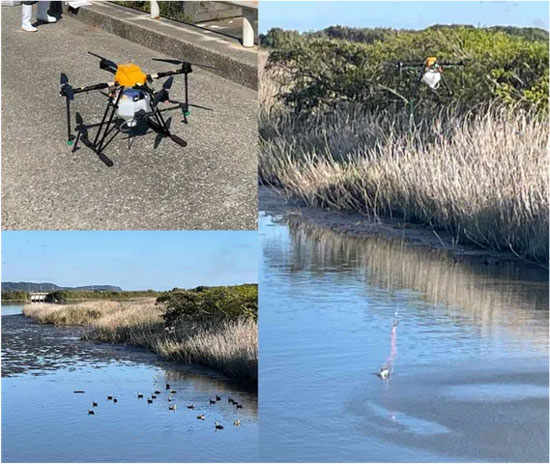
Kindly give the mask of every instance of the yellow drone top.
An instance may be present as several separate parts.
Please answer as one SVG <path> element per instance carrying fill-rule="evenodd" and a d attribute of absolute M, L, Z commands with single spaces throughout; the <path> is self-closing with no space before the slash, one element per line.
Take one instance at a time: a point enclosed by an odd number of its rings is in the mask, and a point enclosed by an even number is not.
<path fill-rule="evenodd" d="M 425 66 L 429 68 L 433 66 L 437 61 L 437 57 L 433 56 L 429 56 L 431 57 L 427 57 L 425 61 Z"/>
<path fill-rule="evenodd" d="M 128 87 L 132 87 L 136 85 L 141 85 L 145 84 L 146 80 L 146 76 L 137 65 L 131 63 L 127 64 L 122 64 L 118 65 L 115 75 L 115 81 L 118 85 Z"/>

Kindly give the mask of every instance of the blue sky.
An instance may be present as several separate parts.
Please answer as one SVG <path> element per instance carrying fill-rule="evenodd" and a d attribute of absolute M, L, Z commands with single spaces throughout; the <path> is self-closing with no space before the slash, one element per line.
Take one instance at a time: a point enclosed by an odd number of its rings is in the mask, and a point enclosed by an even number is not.
<path fill-rule="evenodd" d="M 167 290 L 176 287 L 190 288 L 199 285 L 222 285 L 257 282 L 257 259 L 258 254 L 257 233 L 252 231 L 35 231 L 4 231 L 2 235 L 2 281 L 52 282 L 62 286 L 73 286 L 99 284 L 117 285 L 126 290 L 141 289 Z"/>
<path fill-rule="evenodd" d="M 434 24 L 469 24 L 477 26 L 505 25 L 539 27 L 548 30 L 549 2 L 497 1 L 427 1 L 421 2 L 415 1 L 287 1 L 275 0 L 277 1 L 260 1 L 260 32 L 264 33 L 274 27 L 303 31 L 321 29 L 330 25 L 339 25 L 359 27 L 384 27 L 412 29 L 422 29 Z"/>

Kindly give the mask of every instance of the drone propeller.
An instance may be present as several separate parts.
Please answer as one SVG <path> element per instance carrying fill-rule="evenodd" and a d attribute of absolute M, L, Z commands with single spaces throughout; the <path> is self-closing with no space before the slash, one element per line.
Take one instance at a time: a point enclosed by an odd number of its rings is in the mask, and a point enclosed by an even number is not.
<path fill-rule="evenodd" d="M 169 90 L 171 88 L 173 81 L 173 76 L 171 76 L 163 83 L 162 88 L 166 90 Z"/>
<path fill-rule="evenodd" d="M 73 87 L 69 84 L 69 80 L 68 77 L 65 73 L 61 73 L 60 79 L 61 89 L 60 95 L 66 97 L 70 100 L 74 100 L 74 96 Z"/>
<path fill-rule="evenodd" d="M 89 54 L 100 59 L 100 68 L 115 74 L 118 68 L 118 65 L 112 61 L 105 58 L 95 53 L 88 51 Z"/>
<path fill-rule="evenodd" d="M 172 59 L 156 58 L 151 59 L 154 61 L 164 62 L 175 65 L 184 65 L 186 64 L 200 67 L 209 69 L 218 70 L 218 68 L 208 65 L 201 64 L 178 60 Z"/>

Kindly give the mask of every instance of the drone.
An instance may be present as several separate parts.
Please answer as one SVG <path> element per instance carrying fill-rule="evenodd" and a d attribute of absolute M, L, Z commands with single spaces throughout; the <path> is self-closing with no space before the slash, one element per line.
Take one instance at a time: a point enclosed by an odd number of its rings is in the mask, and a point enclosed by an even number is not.
<path fill-rule="evenodd" d="M 420 62 L 408 61 L 400 61 L 395 64 L 399 72 L 399 77 L 402 78 L 402 71 L 405 69 L 418 69 L 419 73 L 414 90 L 415 94 L 421 82 L 422 83 L 426 84 L 431 90 L 436 91 L 440 88 L 442 82 L 449 96 L 453 96 L 453 92 L 444 76 L 444 69 L 449 68 L 461 68 L 463 71 L 464 61 L 453 62 L 445 61 L 440 62 L 436 56 L 428 56 L 425 60 Z M 463 72 L 460 79 L 463 81 Z"/>
<path fill-rule="evenodd" d="M 128 148 L 130 148 L 130 136 L 146 134 L 149 128 L 155 131 L 161 138 L 168 137 L 181 147 L 186 147 L 188 142 L 171 132 L 170 127 L 171 118 L 165 120 L 162 113 L 168 110 L 159 108 L 160 104 L 168 102 L 179 104 L 168 109 L 182 108 L 183 122 L 187 124 L 190 106 L 211 110 L 212 109 L 189 104 L 188 77 L 193 70 L 191 62 L 169 59 L 153 58 L 153 60 L 178 65 L 179 69 L 146 75 L 135 63 L 118 64 L 92 52 L 87 53 L 99 59 L 99 68 L 114 75 L 114 81 L 79 87 L 73 87 L 65 73 L 61 73 L 60 82 L 60 96 L 65 97 L 67 124 L 67 145 L 72 147 L 75 152 L 79 141 L 96 153 L 107 166 L 112 166 L 113 162 L 103 152 L 119 133 L 128 134 Z M 76 137 L 71 128 L 71 102 L 77 94 L 90 92 L 99 90 L 108 100 L 101 122 L 97 124 L 84 125 L 81 115 L 76 113 Z M 183 103 L 170 99 L 169 92 L 175 75 L 184 75 L 185 99 Z M 152 86 L 153 81 L 168 77 L 157 92 Z M 93 140 L 88 133 L 88 128 L 98 127 Z M 196 65 L 206 67 L 210 66 Z"/>

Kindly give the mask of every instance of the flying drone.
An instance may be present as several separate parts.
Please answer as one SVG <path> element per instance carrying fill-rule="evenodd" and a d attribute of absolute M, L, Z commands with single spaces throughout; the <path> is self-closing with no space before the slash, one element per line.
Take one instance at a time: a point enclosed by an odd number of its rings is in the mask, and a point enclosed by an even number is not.
<path fill-rule="evenodd" d="M 402 71 L 405 69 L 418 69 L 419 73 L 414 90 L 415 94 L 420 83 L 424 83 L 431 89 L 435 91 L 439 89 L 442 83 L 450 97 L 453 93 L 449 85 L 444 76 L 444 68 L 459 68 L 463 69 L 464 65 L 464 61 L 454 62 L 447 61 L 439 62 L 438 58 L 434 56 L 430 56 L 421 62 L 417 62 L 409 61 L 396 63 L 400 78 L 402 77 Z M 463 73 L 460 78 L 463 80 Z"/>
<path fill-rule="evenodd" d="M 145 75 L 136 63 L 118 64 L 94 53 L 87 52 L 99 59 L 99 68 L 114 74 L 114 81 L 101 83 L 77 88 L 71 85 L 66 74 L 61 72 L 60 85 L 61 83 L 60 96 L 65 97 L 67 122 L 67 144 L 73 147 L 73 153 L 77 148 L 78 140 L 95 152 L 106 165 L 112 166 L 113 162 L 104 154 L 106 148 L 119 133 L 127 133 L 129 142 L 131 136 L 142 135 L 152 128 L 161 138 L 168 137 L 181 147 L 187 147 L 187 142 L 170 131 L 170 119 L 165 120 L 159 105 L 170 101 L 179 105 L 168 109 L 182 108 L 183 122 L 188 123 L 187 118 L 190 114 L 189 107 L 193 106 L 209 110 L 211 109 L 189 103 L 188 90 L 188 76 L 193 71 L 191 62 L 168 59 L 152 58 L 155 60 L 181 66 L 175 70 Z M 76 114 L 77 126 L 75 130 L 79 133 L 75 136 L 71 128 L 71 102 L 77 94 L 104 90 L 103 94 L 108 100 L 101 122 L 97 124 L 85 125 L 79 113 Z M 183 103 L 170 99 L 169 92 L 175 75 L 183 74 L 185 87 L 185 99 Z M 169 77 L 162 85 L 161 89 L 157 91 L 152 86 L 153 80 Z M 93 139 L 89 136 L 88 128 L 98 127 Z"/>

